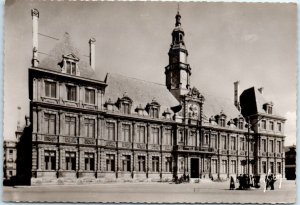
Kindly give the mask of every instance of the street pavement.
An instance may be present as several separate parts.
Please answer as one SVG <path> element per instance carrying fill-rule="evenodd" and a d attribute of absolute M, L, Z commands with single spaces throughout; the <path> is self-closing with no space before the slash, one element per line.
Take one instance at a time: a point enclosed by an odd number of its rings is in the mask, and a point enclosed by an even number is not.
<path fill-rule="evenodd" d="M 264 192 L 263 188 L 247 190 L 229 190 L 229 182 L 202 182 L 194 184 L 190 183 L 177 184 L 163 183 L 115 183 L 105 184 L 83 185 L 56 185 L 25 187 L 3 187 L 2 201 L 34 202 L 118 202 L 129 202 L 140 203 L 145 202 L 160 203 L 164 202 L 175 203 L 262 203 L 295 203 L 296 199 L 296 186 L 295 181 L 283 181 L 279 190 L 279 183 L 275 183 L 275 190 L 268 190 Z"/>

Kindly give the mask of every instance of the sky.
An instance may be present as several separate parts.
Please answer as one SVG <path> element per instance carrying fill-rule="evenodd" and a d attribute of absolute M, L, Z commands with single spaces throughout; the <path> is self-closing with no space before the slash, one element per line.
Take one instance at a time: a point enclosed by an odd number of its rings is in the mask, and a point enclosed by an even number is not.
<path fill-rule="evenodd" d="M 36 8 L 40 11 L 39 26 L 39 33 L 60 39 L 65 32 L 69 33 L 82 54 L 88 56 L 89 51 L 88 40 L 93 36 L 96 40 L 96 72 L 103 81 L 107 72 L 116 73 L 131 77 L 163 84 L 165 83 L 164 67 L 168 64 L 168 52 L 171 41 L 171 33 L 174 27 L 177 8 L 177 3 L 173 2 L 82 2 L 22 1 L 8 0 L 5 6 L 4 51 L 4 139 L 14 140 L 18 119 L 24 124 L 24 116 L 29 114 L 28 83 L 28 68 L 31 64 L 32 48 L 32 26 L 31 9 Z M 185 43 L 189 53 L 188 61 L 192 69 L 191 84 L 203 92 L 233 100 L 233 82 L 240 80 L 240 92 L 252 86 L 259 87 L 264 87 L 264 97 L 274 103 L 274 108 L 287 119 L 285 127 L 285 145 L 291 145 L 296 143 L 296 81 L 297 58 L 296 29 L 297 11 L 296 4 L 262 3 L 232 3 L 180 2 L 180 9 L 182 26 L 185 32 Z M 39 51 L 47 53 L 58 41 L 39 35 Z M 40 59 L 46 56 L 39 54 Z M 21 112 L 16 108 L 21 106 Z"/>

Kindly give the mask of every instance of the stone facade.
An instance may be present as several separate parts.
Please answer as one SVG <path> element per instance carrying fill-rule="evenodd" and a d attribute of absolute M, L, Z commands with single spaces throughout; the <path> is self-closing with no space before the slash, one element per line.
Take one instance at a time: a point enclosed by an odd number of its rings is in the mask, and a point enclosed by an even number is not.
<path fill-rule="evenodd" d="M 168 181 L 184 175 L 194 179 L 225 180 L 231 176 L 235 177 L 240 174 L 263 175 L 270 172 L 284 177 L 284 125 L 285 119 L 272 113 L 273 104 L 254 101 L 261 95 L 256 89 L 244 91 L 240 98 L 241 102 L 233 102 L 228 105 L 217 97 L 213 98 L 200 92 L 190 85 L 191 69 L 187 61 L 188 54 L 184 41 L 184 32 L 180 23 L 181 16 L 177 12 L 175 28 L 172 33 L 172 43 L 169 52 L 169 65 L 165 67 L 166 86 L 117 75 L 108 74 L 103 81 L 94 76 L 95 62 L 93 53 L 95 49 L 95 38 L 91 46 L 90 65 L 83 63 L 78 52 L 71 43 L 69 34 L 65 34 L 62 40 L 46 58 L 35 62 L 29 69 L 30 127 L 30 136 L 22 139 L 31 143 L 31 153 L 27 155 L 31 161 L 30 174 L 25 174 L 30 180 L 32 185 L 45 183 L 66 184 L 97 183 L 119 181 Z M 253 110 L 251 104 L 244 101 L 250 97 L 255 105 L 260 106 L 260 110 Z M 37 22 L 38 15 L 33 15 L 34 27 Z M 32 58 L 37 59 L 36 46 Z"/>

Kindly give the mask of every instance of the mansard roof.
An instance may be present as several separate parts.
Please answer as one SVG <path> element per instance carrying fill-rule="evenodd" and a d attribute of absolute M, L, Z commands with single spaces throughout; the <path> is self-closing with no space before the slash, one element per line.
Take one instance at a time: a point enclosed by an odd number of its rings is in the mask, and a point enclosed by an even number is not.
<path fill-rule="evenodd" d="M 105 101 L 111 99 L 112 102 L 117 102 L 118 98 L 122 97 L 125 92 L 129 98 L 131 98 L 133 102 L 132 106 L 133 110 L 141 104 L 144 108 L 150 103 L 154 100 L 160 105 L 160 112 L 162 113 L 169 108 L 176 106 L 180 104 L 174 96 L 170 93 L 165 85 L 128 77 L 117 74 L 108 73 L 106 77 L 106 82 L 108 86 L 106 88 L 104 97 Z"/>
<path fill-rule="evenodd" d="M 237 118 L 240 114 L 239 110 L 236 108 L 232 100 L 231 99 L 222 97 L 216 96 L 201 92 L 203 95 L 205 99 L 203 106 L 203 116 L 205 121 L 206 121 L 212 116 L 220 115 L 221 113 L 225 114 L 226 118 L 226 121 L 229 121 L 231 119 Z"/>
<path fill-rule="evenodd" d="M 50 52 L 45 55 L 38 55 L 45 58 L 41 58 L 39 65 L 40 68 L 46 69 L 58 72 L 61 72 L 62 68 L 61 67 L 63 56 L 68 57 L 72 57 L 78 59 L 78 67 L 80 72 L 80 76 L 86 78 L 97 80 L 98 80 L 93 69 L 91 68 L 89 64 L 85 59 L 86 57 L 82 56 L 76 47 L 75 47 L 70 35 L 66 32 Z"/>
<path fill-rule="evenodd" d="M 267 103 L 270 103 L 271 101 L 266 100 L 262 94 L 254 87 L 252 87 L 250 88 L 243 91 L 243 92 L 240 96 L 240 102 L 242 114 L 245 116 L 248 116 L 258 114 L 267 114 L 266 110 L 264 110 L 263 105 Z M 273 108 L 272 111 L 272 115 L 279 116 L 281 115 Z"/>

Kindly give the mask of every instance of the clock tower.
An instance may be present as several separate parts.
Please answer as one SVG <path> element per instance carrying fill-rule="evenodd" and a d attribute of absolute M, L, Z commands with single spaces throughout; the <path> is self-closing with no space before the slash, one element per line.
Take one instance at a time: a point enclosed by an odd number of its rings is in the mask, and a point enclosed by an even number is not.
<path fill-rule="evenodd" d="M 170 92 L 179 100 L 181 96 L 187 94 L 189 90 L 190 86 L 190 80 L 191 70 L 190 66 L 187 62 L 188 52 L 186 49 L 184 39 L 184 32 L 181 26 L 181 16 L 178 10 L 175 17 L 176 21 L 175 26 L 172 33 L 172 42 L 168 53 L 169 57 L 169 65 L 165 67 L 166 85 Z"/>

